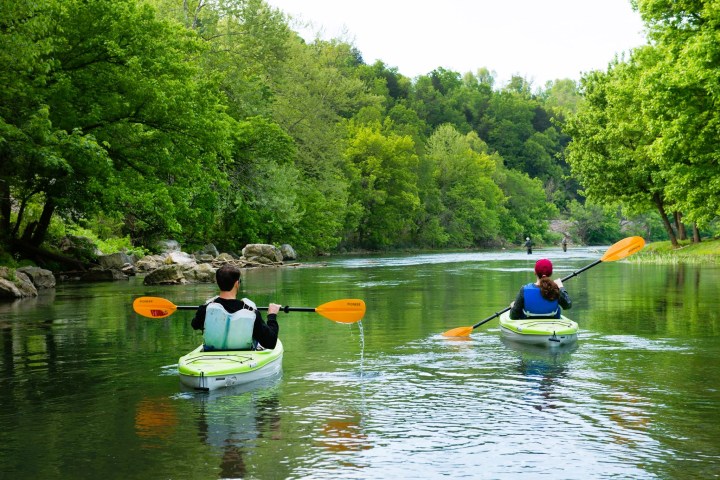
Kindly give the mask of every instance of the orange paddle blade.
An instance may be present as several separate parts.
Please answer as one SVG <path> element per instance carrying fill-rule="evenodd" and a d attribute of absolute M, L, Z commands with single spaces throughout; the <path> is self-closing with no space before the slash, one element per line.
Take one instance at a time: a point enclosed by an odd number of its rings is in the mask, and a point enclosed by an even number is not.
<path fill-rule="evenodd" d="M 450 337 L 462 337 L 469 336 L 473 330 L 473 326 L 469 326 L 465 327 L 458 327 L 447 331 L 443 333 L 443 336 Z"/>
<path fill-rule="evenodd" d="M 365 301 L 358 299 L 343 299 L 329 302 L 321 305 L 315 308 L 315 312 L 333 321 L 341 323 L 354 323 L 362 319 L 366 310 Z"/>
<path fill-rule="evenodd" d="M 168 300 L 160 297 L 138 297 L 133 303 L 133 308 L 136 313 L 149 318 L 164 318 L 169 316 L 177 310 L 177 306 Z"/>
<path fill-rule="evenodd" d="M 600 260 L 604 262 L 610 262 L 619 260 L 627 257 L 637 252 L 643 248 L 645 244 L 644 238 L 637 236 L 632 237 L 628 237 L 612 245 L 606 252 Z"/>

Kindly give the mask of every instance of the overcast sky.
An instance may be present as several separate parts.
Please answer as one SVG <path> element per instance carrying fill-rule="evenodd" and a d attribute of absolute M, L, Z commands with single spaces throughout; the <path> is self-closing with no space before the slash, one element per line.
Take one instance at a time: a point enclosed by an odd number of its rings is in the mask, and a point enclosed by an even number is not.
<path fill-rule="evenodd" d="M 368 65 L 379 59 L 390 67 L 397 67 L 400 73 L 411 78 L 441 67 L 462 73 L 474 72 L 483 66 L 496 73 L 497 82 L 502 85 L 513 75 L 520 75 L 533 82 L 534 87 L 542 87 L 547 81 L 563 78 L 579 79 L 582 73 L 590 70 L 605 69 L 614 56 L 646 43 L 639 14 L 633 11 L 628 0 L 352 0 L 265 0 L 270 4 L 304 23 L 311 22 L 313 27 L 303 28 L 298 23 L 291 26 L 307 40 L 312 40 L 319 31 L 323 39 L 340 38 L 355 44 Z"/>

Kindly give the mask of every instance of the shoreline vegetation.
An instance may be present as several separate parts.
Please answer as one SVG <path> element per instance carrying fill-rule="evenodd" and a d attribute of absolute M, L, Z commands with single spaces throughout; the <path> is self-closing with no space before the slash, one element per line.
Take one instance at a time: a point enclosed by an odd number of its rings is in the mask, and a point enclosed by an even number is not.
<path fill-rule="evenodd" d="M 693 264 L 697 265 L 714 264 L 720 264 L 720 239 L 707 239 L 697 243 L 693 243 L 689 240 L 679 240 L 680 248 L 674 248 L 669 240 L 650 243 L 645 246 L 645 248 L 627 260 L 634 263 L 663 264 Z"/>

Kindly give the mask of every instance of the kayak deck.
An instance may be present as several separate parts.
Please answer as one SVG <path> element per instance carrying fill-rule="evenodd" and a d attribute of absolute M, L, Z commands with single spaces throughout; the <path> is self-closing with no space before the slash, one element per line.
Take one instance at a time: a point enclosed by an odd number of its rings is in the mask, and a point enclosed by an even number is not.
<path fill-rule="evenodd" d="M 282 368 L 283 345 L 279 339 L 275 348 L 271 350 L 249 351 L 203 351 L 203 344 L 178 360 L 178 373 L 183 384 L 194 389 L 209 390 L 248 383 L 278 373 Z"/>
<path fill-rule="evenodd" d="M 544 318 L 512 320 L 509 316 L 509 312 L 505 312 L 500 317 L 500 322 L 501 332 L 504 337 L 517 342 L 538 345 L 543 345 L 551 347 L 569 344 L 577 341 L 577 336 L 579 328 L 577 323 L 564 316 L 560 318 Z"/>

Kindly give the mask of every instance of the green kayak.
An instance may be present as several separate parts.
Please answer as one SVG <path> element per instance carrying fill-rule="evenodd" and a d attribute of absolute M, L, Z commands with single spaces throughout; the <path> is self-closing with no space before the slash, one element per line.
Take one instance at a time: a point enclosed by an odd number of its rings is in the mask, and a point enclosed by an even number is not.
<path fill-rule="evenodd" d="M 281 371 L 282 366 L 283 346 L 279 339 L 275 348 L 271 350 L 249 351 L 204 351 L 202 345 L 179 359 L 178 370 L 181 382 L 188 387 L 201 390 L 214 390 L 225 387 L 244 384 L 268 377 Z"/>
<path fill-rule="evenodd" d="M 577 341 L 577 336 L 579 328 L 577 323 L 564 316 L 560 318 L 545 318 L 525 319 L 513 320 L 509 318 L 509 311 L 504 313 L 500 317 L 500 322 L 501 332 L 504 337 L 517 342 L 526 344 L 541 345 L 551 347 L 570 344 Z"/>

